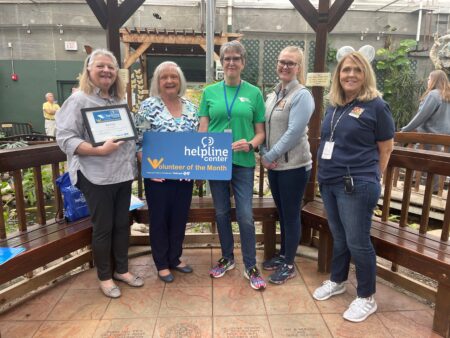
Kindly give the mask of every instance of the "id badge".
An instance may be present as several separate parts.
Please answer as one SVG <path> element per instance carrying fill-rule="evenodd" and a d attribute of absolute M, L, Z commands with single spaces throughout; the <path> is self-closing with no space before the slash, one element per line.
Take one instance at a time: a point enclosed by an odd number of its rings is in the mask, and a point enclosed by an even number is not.
<path fill-rule="evenodd" d="M 330 141 L 326 141 L 324 146 L 323 151 L 321 158 L 324 159 L 331 159 L 332 157 L 333 150 L 334 146 L 334 142 Z"/>
<path fill-rule="evenodd" d="M 232 133 L 232 130 L 230 129 L 225 129 L 224 132 L 227 133 Z"/>

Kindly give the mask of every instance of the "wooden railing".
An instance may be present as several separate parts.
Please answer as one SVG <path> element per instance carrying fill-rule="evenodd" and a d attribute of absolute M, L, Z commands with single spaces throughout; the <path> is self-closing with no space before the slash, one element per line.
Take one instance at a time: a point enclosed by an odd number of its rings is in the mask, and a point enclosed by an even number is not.
<path fill-rule="evenodd" d="M 11 182 L 15 193 L 15 205 L 18 228 L 20 232 L 25 232 L 29 227 L 26 220 L 26 205 L 23 186 L 23 169 L 32 169 L 34 174 L 34 187 L 36 199 L 36 225 L 45 225 L 48 221 L 46 216 L 45 209 L 46 200 L 44 194 L 42 176 L 42 166 L 47 165 L 51 166 L 53 186 L 54 186 L 53 193 L 54 206 L 57 213 L 56 217 L 60 219 L 63 217 L 63 212 L 61 194 L 55 183 L 56 178 L 61 175 L 61 164 L 66 160 L 66 156 L 54 142 L 50 144 L 36 145 L 20 148 L 0 151 L 0 175 L 10 175 L 12 178 Z M 6 239 L 6 221 L 3 216 L 3 203 L 0 203 L 0 233 L 0 239 Z"/>

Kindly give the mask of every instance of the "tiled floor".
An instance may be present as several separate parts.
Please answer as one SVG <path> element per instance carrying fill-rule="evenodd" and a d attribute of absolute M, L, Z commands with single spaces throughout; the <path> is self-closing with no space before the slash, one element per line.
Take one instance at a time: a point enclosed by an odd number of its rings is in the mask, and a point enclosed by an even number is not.
<path fill-rule="evenodd" d="M 122 298 L 112 300 L 104 297 L 98 288 L 95 270 L 89 270 L 67 280 L 0 316 L 0 338 L 19 337 L 113 337 L 118 338 L 163 337 L 167 338 L 232 337 L 392 337 L 440 337 L 431 331 L 433 310 L 422 303 L 378 282 L 376 299 L 380 310 L 363 323 L 355 324 L 343 320 L 342 313 L 356 295 L 354 275 L 349 279 L 347 292 L 322 303 L 313 300 L 311 293 L 328 276 L 316 272 L 317 261 L 297 256 L 296 263 L 300 274 L 282 286 L 269 285 L 264 292 L 253 291 L 242 276 L 242 256 L 236 252 L 237 268 L 227 273 L 223 278 L 212 280 L 207 273 L 212 261 L 220 257 L 219 249 L 185 249 L 183 258 L 194 267 L 194 274 L 183 274 L 175 272 L 175 282 L 166 285 L 157 278 L 152 258 L 148 255 L 130 259 L 130 270 L 145 277 L 145 287 L 137 289 L 121 284 Z M 263 251 L 258 251 L 258 265 L 262 260 Z"/>

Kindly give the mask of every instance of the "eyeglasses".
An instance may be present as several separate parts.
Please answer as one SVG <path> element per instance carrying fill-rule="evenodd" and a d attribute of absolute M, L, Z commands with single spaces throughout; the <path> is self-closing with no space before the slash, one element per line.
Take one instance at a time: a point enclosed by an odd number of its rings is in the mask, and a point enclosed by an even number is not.
<path fill-rule="evenodd" d="M 242 57 L 240 56 L 237 56 L 233 57 L 224 57 L 223 60 L 228 63 L 230 63 L 232 61 L 236 63 L 242 60 Z"/>
<path fill-rule="evenodd" d="M 292 62 L 288 61 L 281 60 L 277 60 L 278 67 L 279 66 L 283 68 L 286 66 L 287 68 L 291 69 L 295 67 L 296 65 L 297 67 L 297 63 Z"/>

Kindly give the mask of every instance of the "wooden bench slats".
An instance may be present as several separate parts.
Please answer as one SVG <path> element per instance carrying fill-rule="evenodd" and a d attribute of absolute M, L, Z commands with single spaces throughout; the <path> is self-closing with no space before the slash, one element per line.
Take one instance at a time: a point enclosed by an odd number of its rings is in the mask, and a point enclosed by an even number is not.
<path fill-rule="evenodd" d="M 27 250 L 19 255 L 1 265 L 0 284 L 2 284 L 29 272 L 54 260 L 64 256 L 91 243 L 92 224 L 89 218 L 73 224 L 70 226 L 42 237 L 37 238 L 23 245 Z"/>
<path fill-rule="evenodd" d="M 215 211 L 212 199 L 211 197 L 193 197 L 188 217 L 188 222 L 215 222 Z M 273 222 L 278 221 L 278 215 L 275 203 L 272 198 L 265 198 L 253 197 L 253 213 L 255 221 L 266 222 L 266 221 Z M 134 212 L 136 222 L 148 224 L 149 222 L 147 205 L 145 205 Z M 235 206 L 234 200 L 232 200 L 231 205 L 232 208 L 231 213 L 232 220 L 236 221 Z"/>
<path fill-rule="evenodd" d="M 62 222 L 64 223 L 54 223 L 48 224 L 44 226 L 40 226 L 30 230 L 24 233 L 20 233 L 7 239 L 0 241 L 0 247 L 13 247 L 20 246 L 29 242 L 31 242 L 41 237 L 45 236 L 54 232 L 57 232 L 65 229 L 74 227 L 76 224 L 84 222 L 85 218 L 72 223 Z"/>

